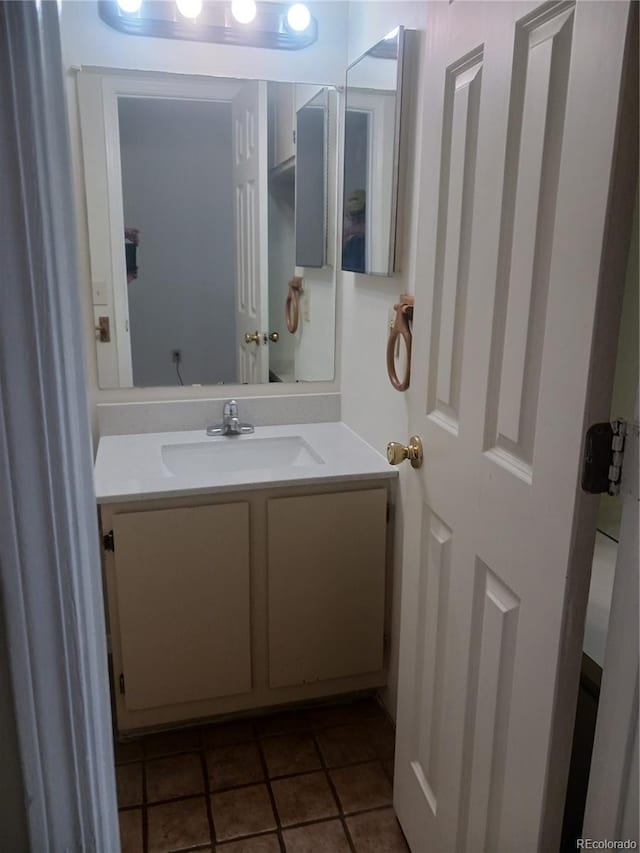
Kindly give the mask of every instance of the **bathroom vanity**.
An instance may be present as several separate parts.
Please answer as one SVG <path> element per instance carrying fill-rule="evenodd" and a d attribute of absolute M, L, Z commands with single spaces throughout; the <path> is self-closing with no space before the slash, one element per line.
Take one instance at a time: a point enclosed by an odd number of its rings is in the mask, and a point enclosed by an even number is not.
<path fill-rule="evenodd" d="M 207 437 L 205 431 L 108 436 L 101 438 L 94 472 L 104 546 L 104 569 L 118 728 L 120 733 L 380 686 L 385 683 L 386 590 L 389 559 L 388 514 L 396 470 L 341 422 L 256 428 L 254 435 Z"/>

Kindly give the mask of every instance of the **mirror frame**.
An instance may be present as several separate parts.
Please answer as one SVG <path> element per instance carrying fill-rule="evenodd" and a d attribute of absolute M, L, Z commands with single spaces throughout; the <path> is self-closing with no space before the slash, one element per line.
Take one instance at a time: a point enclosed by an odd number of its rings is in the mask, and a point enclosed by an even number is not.
<path fill-rule="evenodd" d="M 375 271 L 354 272 L 353 270 L 345 270 L 342 265 L 342 255 L 340 251 L 340 269 L 344 272 L 351 272 L 357 275 L 364 275 L 380 277 L 389 277 L 400 271 L 398 255 L 398 199 L 400 183 L 400 153 L 401 145 L 403 92 L 406 75 L 405 63 L 407 48 L 407 29 L 403 26 L 397 26 L 398 45 L 394 119 L 391 201 L 389 228 L 389 250 L 387 260 L 387 270 L 383 272 Z M 348 78 L 349 72 L 362 60 L 378 51 L 383 54 L 388 41 L 388 36 L 375 43 L 347 67 L 345 80 L 343 155 L 342 206 L 340 224 L 340 237 L 341 245 L 344 226 L 346 195 L 346 158 L 344 154 L 346 150 L 346 115 L 348 111 L 349 91 Z"/>
<path fill-rule="evenodd" d="M 223 388 L 241 397 L 250 388 L 255 393 L 319 393 L 335 389 L 338 366 L 337 341 L 338 330 L 336 265 L 333 259 L 336 248 L 326 227 L 325 232 L 325 267 L 309 268 L 308 283 L 313 287 L 316 273 L 318 283 L 326 286 L 331 278 L 333 309 L 333 327 L 326 339 L 332 365 L 331 376 L 277 383 L 244 384 L 240 383 L 189 385 L 135 386 L 130 372 L 131 358 L 130 333 L 120 321 L 123 311 L 117 309 L 124 297 L 113 285 L 113 281 L 126 280 L 125 255 L 112 249 L 121 244 L 119 222 L 123 222 L 122 187 L 120 165 L 118 97 L 164 97 L 211 101 L 224 101 L 211 88 L 225 83 L 231 87 L 251 79 L 222 76 L 205 77 L 200 75 L 188 79 L 170 72 L 149 72 L 86 65 L 76 75 L 81 152 L 77 165 L 83 185 L 82 201 L 86 211 L 84 221 L 88 230 L 87 256 L 90 267 L 91 309 L 95 330 L 95 357 L 97 386 L 100 391 L 181 393 L 186 392 L 200 396 L 207 391 L 219 394 Z M 340 139 L 336 136 L 334 142 L 328 137 L 327 143 L 335 152 L 327 151 L 326 170 L 327 183 L 326 192 L 326 212 L 334 205 L 336 219 L 339 213 L 336 198 L 340 177 L 334 163 Z M 101 315 L 111 316 L 111 346 L 99 345 L 98 338 Z M 331 84 L 305 84 L 324 89 L 336 90 Z"/>

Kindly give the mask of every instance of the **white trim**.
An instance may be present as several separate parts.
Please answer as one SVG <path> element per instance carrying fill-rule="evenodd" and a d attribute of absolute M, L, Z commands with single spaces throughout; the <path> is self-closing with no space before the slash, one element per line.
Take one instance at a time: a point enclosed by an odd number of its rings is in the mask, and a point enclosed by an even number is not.
<path fill-rule="evenodd" d="M 118 385 L 126 387 L 133 387 L 133 376 L 128 297 L 128 284 L 125 253 L 123 249 L 125 224 L 120 151 L 120 136 L 118 106 L 118 93 L 111 80 L 103 79 L 101 87 L 102 93 L 103 117 L 105 132 L 105 146 L 107 181 L 107 196 L 111 267 L 111 296 L 114 315 L 113 330 L 116 346 L 118 373 Z M 88 172 L 86 177 L 87 183 L 91 177 Z"/>
<path fill-rule="evenodd" d="M 6 627 L 11 686 L 22 765 L 29 844 L 32 851 L 119 851 L 104 616 L 85 381 L 79 284 L 75 261 L 75 230 L 57 3 L 0 3 L 0 217 L 2 228 L 2 286 L 0 290 L 0 554 L 2 619 Z"/>
<path fill-rule="evenodd" d="M 637 410 L 636 406 L 636 426 L 631 428 L 626 440 L 622 482 L 623 510 L 605 657 L 583 830 L 583 836 L 596 839 L 623 840 L 629 838 L 638 842 L 638 680 L 639 674 L 638 651 L 639 632 L 638 621 L 638 597 L 639 589 L 638 566 L 638 445 Z"/>

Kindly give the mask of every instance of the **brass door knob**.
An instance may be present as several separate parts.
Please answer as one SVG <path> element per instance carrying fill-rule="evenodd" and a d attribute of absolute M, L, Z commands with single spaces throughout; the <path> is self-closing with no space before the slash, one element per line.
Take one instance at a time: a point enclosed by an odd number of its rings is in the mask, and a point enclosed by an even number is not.
<path fill-rule="evenodd" d="M 407 446 L 397 442 L 390 442 L 387 446 L 387 456 L 388 462 L 392 465 L 398 465 L 408 459 L 413 468 L 420 468 L 423 461 L 423 447 L 422 442 L 419 436 L 412 436 Z"/>
<path fill-rule="evenodd" d="M 265 344 L 269 341 L 276 343 L 280 340 L 280 336 L 278 332 L 272 332 L 268 334 L 266 333 L 265 332 L 264 339 Z"/>
<path fill-rule="evenodd" d="M 260 333 L 257 331 L 253 333 L 249 332 L 245 333 L 244 338 L 246 344 L 254 343 L 259 346 L 260 342 Z"/>

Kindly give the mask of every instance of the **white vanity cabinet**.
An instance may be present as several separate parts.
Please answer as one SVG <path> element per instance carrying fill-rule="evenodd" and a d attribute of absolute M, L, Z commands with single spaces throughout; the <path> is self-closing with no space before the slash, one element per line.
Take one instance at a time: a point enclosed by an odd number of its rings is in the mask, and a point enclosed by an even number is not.
<path fill-rule="evenodd" d="M 135 711 L 251 691 L 249 515 L 248 502 L 225 504 L 120 513 L 113 517 L 113 542 L 118 544 L 113 565 L 123 688 L 127 708 Z"/>
<path fill-rule="evenodd" d="M 385 521 L 387 498 L 385 488 L 359 491 L 269 499 L 267 520 L 268 544 L 269 683 L 272 689 L 350 676 L 383 669 L 383 651 L 385 578 Z"/>
<path fill-rule="evenodd" d="M 384 685 L 386 678 L 384 652 L 389 480 L 263 489 L 103 504 L 100 509 L 102 530 L 105 537 L 104 563 L 118 728 L 123 732 L 343 693 Z"/>

